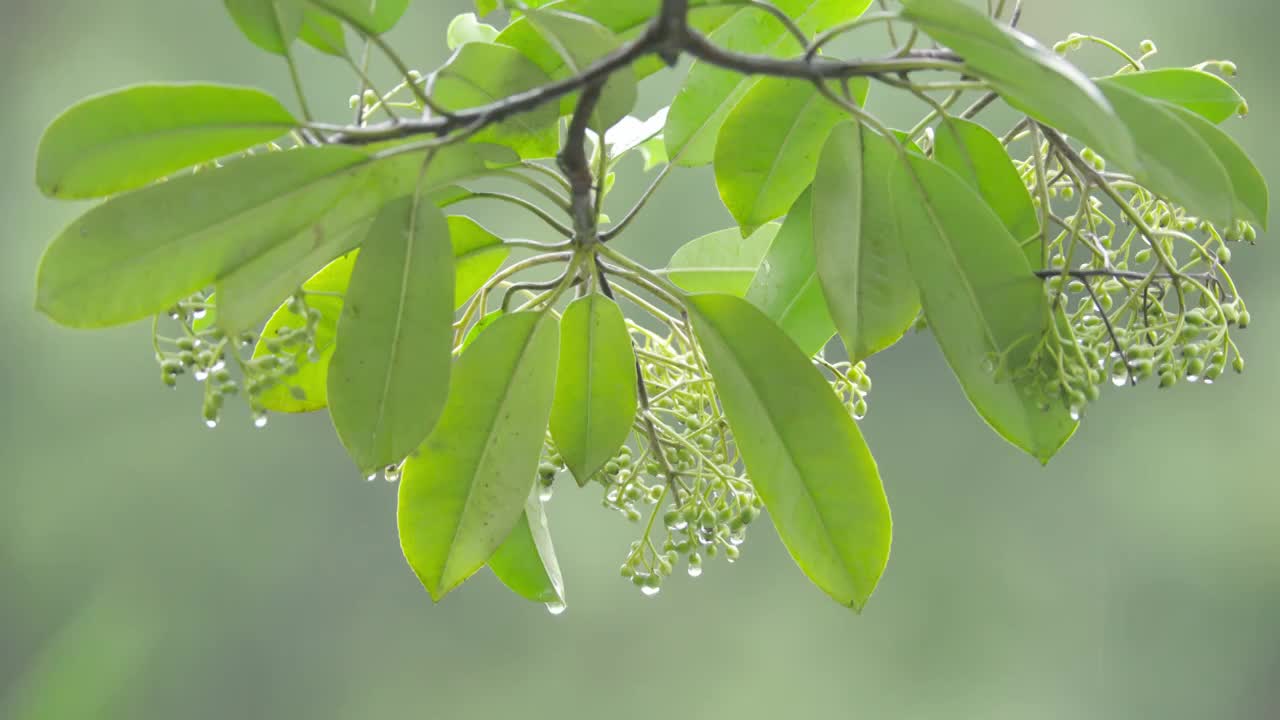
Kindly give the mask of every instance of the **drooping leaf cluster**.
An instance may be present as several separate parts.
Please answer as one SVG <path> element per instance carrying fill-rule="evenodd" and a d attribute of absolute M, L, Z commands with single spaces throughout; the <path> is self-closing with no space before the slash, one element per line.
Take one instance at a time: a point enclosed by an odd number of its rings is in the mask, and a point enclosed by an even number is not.
<path fill-rule="evenodd" d="M 209 85 L 141 85 L 83 100 L 53 121 L 38 150 L 37 184 L 55 199 L 102 199 L 54 239 L 39 267 L 37 307 L 62 325 L 94 329 L 154 318 L 155 353 L 167 385 L 188 374 L 204 386 L 203 420 L 217 427 L 229 398 L 244 396 L 259 427 L 273 414 L 328 410 L 339 438 L 362 474 L 399 482 L 398 526 L 405 558 L 436 600 L 487 566 L 517 594 L 562 612 L 566 600 L 543 505 L 563 480 L 600 487 L 605 506 L 642 525 L 621 572 L 649 595 L 682 563 L 696 577 L 709 557 L 738 558 L 748 526 L 764 511 L 804 574 L 839 603 L 861 609 L 888 562 L 892 521 L 880 472 L 856 424 L 868 411 L 867 361 L 917 327 L 932 334 L 976 413 L 1005 440 L 1045 463 L 1067 442 L 1103 384 L 1214 382 L 1229 365 L 1244 369 L 1232 332 L 1251 318 L 1227 270 L 1233 242 L 1253 241 L 1268 219 L 1268 188 L 1252 161 L 1218 125 L 1246 109 L 1220 61 L 1189 68 L 1150 68 L 1153 44 L 1136 57 L 1097 37 L 1073 35 L 1050 50 L 1015 29 L 1002 1 L 985 14 L 957 0 L 902 0 L 900 8 L 845 0 L 631 0 L 479 1 L 442 34 L 453 55 L 430 73 L 407 68 L 385 36 L 410 9 L 408 0 L 225 0 L 230 17 L 254 46 L 283 58 L 297 86 L 300 116 L 259 90 Z M 708 165 L 733 226 L 686 243 L 662 270 L 640 265 L 612 245 L 673 172 Z M 294 61 L 304 45 L 344 62 L 358 86 L 355 120 L 317 120 Z M 564 236 L 558 244 L 500 237 L 458 207 L 510 204 Z M 636 118 L 639 83 L 685 54 L 695 59 L 669 106 Z M 656 177 L 638 204 L 608 220 L 618 164 L 635 154 Z M 879 92 L 903 92 L 920 100 L 926 115 L 909 130 L 888 129 L 871 110 Z M 1089 78 L 1066 58 L 1087 44 L 1115 53 L 1122 65 L 1112 76 Z M 894 51 L 874 60 L 846 60 L 833 50 L 887 29 Z M 401 75 L 385 90 L 368 74 L 369 53 L 383 54 Z M 1019 113 L 1013 127 L 989 128 L 977 120 L 998 102 Z"/>

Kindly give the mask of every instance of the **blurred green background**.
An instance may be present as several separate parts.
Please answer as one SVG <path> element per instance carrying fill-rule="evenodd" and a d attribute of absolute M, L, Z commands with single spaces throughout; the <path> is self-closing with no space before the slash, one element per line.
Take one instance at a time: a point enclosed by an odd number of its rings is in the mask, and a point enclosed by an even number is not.
<path fill-rule="evenodd" d="M 34 269 L 43 246 L 80 208 L 43 199 L 32 186 L 34 148 L 44 123 L 84 95 L 139 81 L 196 79 L 256 84 L 287 94 L 285 69 L 241 40 L 217 1 L 2 0 L 0 19 L 0 330 L 0 714 L 6 720 L 198 718 L 458 718 L 823 717 L 955 719 L 1280 717 L 1280 475 L 1275 468 L 1280 299 L 1270 238 L 1237 253 L 1238 277 L 1257 320 L 1241 339 L 1253 372 L 1208 386 L 1109 391 L 1063 454 L 1046 470 L 1004 444 L 978 422 L 927 337 L 914 337 L 873 362 L 872 414 L 862 423 L 881 465 L 895 513 L 897 538 L 889 570 L 864 616 L 841 609 L 805 581 L 768 527 L 755 530 L 738 565 L 714 562 L 697 582 L 678 576 L 655 598 L 645 598 L 616 573 L 635 528 L 600 508 L 597 493 L 561 490 L 550 507 L 556 542 L 568 582 L 569 613 L 559 617 L 519 601 L 484 573 L 434 608 L 399 555 L 393 519 L 394 486 L 365 483 L 345 458 L 324 417 L 275 418 L 267 432 L 252 430 L 245 412 L 214 433 L 204 429 L 194 388 L 162 389 L 143 325 L 109 332 L 74 332 L 56 327 L 32 310 Z M 1275 81 L 1278 4 L 1254 0 L 1208 3 L 1192 0 L 1028 0 L 1025 27 L 1050 42 L 1072 31 L 1104 33 L 1130 47 L 1149 36 L 1163 48 L 1161 63 L 1185 65 L 1216 56 L 1236 60 L 1253 119 L 1228 125 L 1268 175 L 1280 183 L 1280 92 Z M 625 243 L 655 263 L 688 238 L 729 224 L 706 172 L 686 172 L 671 183 Z M 393 39 L 417 65 L 429 68 L 442 59 L 444 23 L 468 3 L 422 1 Z M 304 64 L 314 104 L 343 119 L 352 84 L 343 66 L 310 55 Z M 632 163 L 619 204 L 644 183 Z M 537 238 L 537 230 L 508 217 L 495 224 Z M 650 84 L 650 107 L 673 85 L 666 77 Z"/>

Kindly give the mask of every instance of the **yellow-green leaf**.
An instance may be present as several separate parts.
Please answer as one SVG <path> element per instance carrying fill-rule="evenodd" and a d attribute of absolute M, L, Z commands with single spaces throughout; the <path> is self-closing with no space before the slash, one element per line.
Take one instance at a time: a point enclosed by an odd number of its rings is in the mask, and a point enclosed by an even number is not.
<path fill-rule="evenodd" d="M 561 341 L 555 398 L 550 421 L 550 430 L 558 450 L 580 486 L 585 486 L 589 480 L 621 447 L 630 433 L 637 411 L 637 388 L 636 363 L 630 336 L 621 309 L 611 300 L 600 293 L 593 293 L 572 302 L 564 312 L 561 321 Z"/>
<path fill-rule="evenodd" d="M 299 125 L 296 119 L 272 96 L 256 89 L 205 84 L 139 85 L 88 98 L 74 105 L 52 122 L 41 140 L 37 157 L 37 184 L 47 195 L 70 199 L 100 197 L 138 188 L 173 173 L 275 140 Z"/>
<path fill-rule="evenodd" d="M 454 277 L 447 223 L 438 208 L 414 195 L 388 203 L 374 221 L 353 269 L 337 330 L 336 346 L 328 371 L 328 398 L 330 411 L 338 436 L 361 470 L 370 473 L 404 459 L 427 437 L 445 404 L 452 361 Z"/>
<path fill-rule="evenodd" d="M 438 601 L 486 564 L 512 531 L 520 517 L 534 481 L 552 404 L 557 354 L 557 326 L 553 315 L 522 312 L 502 316 L 475 339 L 458 361 L 451 378 L 449 396 L 442 418 L 418 452 L 406 462 L 399 490 L 398 525 L 404 555 L 431 596 Z"/>
<path fill-rule="evenodd" d="M 856 424 L 807 356 L 782 331 L 749 302 L 728 295 L 706 294 L 691 296 L 688 308 L 721 397 L 735 444 L 785 546 L 798 565 L 816 585 L 841 604 L 860 611 L 872 593 L 887 563 L 892 535 L 892 519 L 878 470 Z"/>

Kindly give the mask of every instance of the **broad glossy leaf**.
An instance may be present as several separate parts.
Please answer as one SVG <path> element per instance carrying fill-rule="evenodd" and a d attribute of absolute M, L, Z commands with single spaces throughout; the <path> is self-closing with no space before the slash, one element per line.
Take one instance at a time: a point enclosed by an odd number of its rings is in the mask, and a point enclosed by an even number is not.
<path fill-rule="evenodd" d="M 934 149 L 935 159 L 958 175 L 977 192 L 997 214 L 1024 251 L 1033 268 L 1041 268 L 1043 264 L 1041 243 L 1036 242 L 1040 234 L 1039 216 L 1029 191 L 1000 140 L 984 127 L 964 119 L 948 117 L 937 127 Z"/>
<path fill-rule="evenodd" d="M 1136 167 L 1137 158 L 1134 143 L 1127 128 L 1092 81 L 1070 63 L 1037 43 L 1034 39 L 1003 24 L 998 24 L 981 12 L 959 0 L 904 0 L 904 17 L 934 39 L 958 53 L 971 73 L 988 81 L 1010 105 L 1085 142 L 1124 167 Z"/>
<path fill-rule="evenodd" d="M 618 50 L 622 43 L 611 30 L 589 18 L 552 9 L 543 9 L 527 13 L 524 19 L 556 53 L 560 61 L 545 63 L 538 57 L 528 56 L 550 76 L 559 78 L 580 73 L 602 58 Z M 612 74 L 605 84 L 590 125 L 601 133 L 630 113 L 637 101 L 637 85 L 634 71 L 629 67 Z M 561 107 L 561 113 L 570 114 L 576 103 L 576 94 L 563 100 Z M 504 42 L 501 35 L 497 42 Z"/>
<path fill-rule="evenodd" d="M 817 270 L 829 310 L 850 357 L 855 363 L 898 342 L 913 324 L 920 309 L 919 295 L 911 276 L 891 208 L 888 182 L 891 169 L 902 161 L 889 140 L 853 123 L 838 125 L 824 147 L 814 183 L 812 219 Z"/>
<path fill-rule="evenodd" d="M 488 561 L 488 565 L 498 579 L 515 593 L 530 601 L 545 603 L 556 611 L 562 611 L 565 604 L 564 584 L 550 535 L 545 511 L 535 492 L 526 500 L 525 509 L 510 534 Z"/>
<path fill-rule="evenodd" d="M 1234 87 L 1218 76 L 1204 71 L 1190 68 L 1161 68 L 1111 76 L 1096 80 L 1100 86 L 1120 86 L 1149 98 L 1161 100 L 1180 106 L 1196 113 L 1216 124 L 1244 111 L 1247 103 Z"/>
<path fill-rule="evenodd" d="M 485 564 L 510 534 L 522 513 L 536 473 L 553 398 L 557 353 L 557 325 L 550 314 L 521 312 L 505 315 L 488 327 L 460 357 L 451 378 L 449 398 L 440 421 L 417 454 L 406 461 L 399 491 L 398 524 L 404 555 L 434 600 L 439 600 Z"/>
<path fill-rule="evenodd" d="M 1203 117 L 1182 107 L 1169 105 L 1167 109 L 1180 119 L 1206 143 L 1225 170 L 1230 180 L 1233 191 L 1236 218 L 1254 223 L 1263 229 L 1267 228 L 1269 217 L 1269 191 L 1265 178 L 1242 148 L 1228 135 Z"/>
<path fill-rule="evenodd" d="M 277 139 L 299 123 L 274 97 L 255 89 L 216 85 L 140 85 L 92 97 L 74 105 L 53 121 L 42 138 L 37 157 L 37 184 L 49 196 L 73 199 L 99 197 L 139 188 L 164 176 Z"/>
<path fill-rule="evenodd" d="M 807 356 L 753 305 L 732 296 L 709 294 L 691 296 L 689 306 L 696 333 L 706 354 L 738 450 L 780 536 L 794 560 L 816 585 L 842 604 L 860 610 L 874 590 L 888 559 L 892 535 L 890 510 L 875 462 L 858 428 Z"/>
<path fill-rule="evenodd" d="M 462 46 L 436 75 L 431 87 L 433 100 L 441 107 L 450 111 L 459 111 L 496 102 L 509 96 L 547 84 L 551 80 L 541 69 L 514 49 L 501 45 L 472 42 Z M 558 113 L 555 104 L 545 104 L 534 110 L 516 115 L 512 119 L 485 129 L 476 135 L 475 139 L 511 146 L 526 158 L 554 157 L 559 147 Z"/>
<path fill-rule="evenodd" d="M 835 326 L 827 307 L 818 275 L 813 228 L 811 190 L 805 192 L 793 206 L 774 239 L 746 293 L 746 299 L 760 309 L 795 341 L 805 353 L 812 356 L 821 350 L 835 333 Z"/>
<path fill-rule="evenodd" d="M 303 285 L 304 290 L 314 294 L 307 297 L 308 305 L 322 313 L 316 332 L 317 358 L 313 360 L 300 348 L 294 355 L 300 371 L 287 379 L 287 383 L 270 389 L 257 398 L 264 408 L 274 412 L 297 413 L 318 411 L 328 406 L 327 375 L 339 318 L 353 267 L 359 250 L 351 252 L 332 262 Z M 452 248 L 455 279 L 454 308 L 461 307 L 503 263 L 511 252 L 499 238 L 466 216 L 451 216 L 447 218 Z M 267 342 L 286 328 L 298 329 L 305 326 L 305 319 L 293 314 L 286 303 L 276 311 L 266 325 L 254 354 L 255 358 L 268 354 Z M 367 225 L 360 230 L 362 238 L 367 232 Z"/>
<path fill-rule="evenodd" d="M 812 183 L 821 149 L 832 129 L 847 117 L 846 111 L 824 97 L 808 79 L 763 78 L 746 94 L 725 120 L 717 141 L 714 166 L 717 186 L 722 200 L 746 235 L 762 225 L 787 213 L 804 190 Z"/>
<path fill-rule="evenodd" d="M 696 61 L 672 104 L 664 135 L 668 155 L 679 165 L 693 167 L 704 165 L 713 161 L 721 128 L 729 113 L 756 82 L 755 78 Z M 773 16 L 754 8 L 747 8 L 725 21 L 709 36 L 712 43 L 730 50 L 781 57 L 799 55 L 803 50 L 795 38 Z M 803 32 L 810 34 L 859 17 L 870 4 L 870 0 L 779 0 L 773 4 L 791 17 Z M 865 83 L 857 83 L 863 97 L 857 99 L 860 104 L 865 98 Z"/>
<path fill-rule="evenodd" d="M 719 231 L 697 238 L 683 246 L 673 254 L 668 267 L 669 277 L 674 283 L 689 292 L 719 292 L 741 297 L 745 295 L 779 229 L 779 224 L 768 224 L 744 239 L 737 228 Z"/>
<path fill-rule="evenodd" d="M 604 295 L 592 293 L 571 303 L 561 317 L 561 340 L 555 399 L 550 420 L 550 430 L 558 450 L 580 486 L 584 486 L 624 444 L 630 433 L 637 411 L 637 389 L 636 362 L 625 319 L 617 304 Z"/>
<path fill-rule="evenodd" d="M 911 155 L 909 163 L 896 164 L 891 172 L 892 207 L 911 270 L 919 289 L 929 326 L 975 410 L 1005 439 L 1045 463 L 1067 442 L 1077 425 L 1060 404 L 1041 411 L 1032 390 L 1020 386 L 1010 377 L 1030 364 L 1032 352 L 1049 323 L 1049 309 L 1041 281 L 1036 278 L 1016 241 L 981 197 L 954 173 L 933 161 Z"/>
<path fill-rule="evenodd" d="M 1199 216 L 1204 217 L 1222 226 L 1229 225 L 1235 218 L 1235 206 L 1231 183 L 1225 168 L 1205 141 L 1166 104 L 1148 99 L 1130 90 L 1117 86 L 1105 86 L 1103 93 L 1132 132 L 1140 158 L 1139 165 L 1119 165 L 1132 173 L 1146 186 Z"/>
<path fill-rule="evenodd" d="M 225 7 L 240 30 L 251 42 L 267 52 L 284 56 L 298 34 L 303 21 L 303 5 L 296 0 L 224 0 Z"/>
<path fill-rule="evenodd" d="M 74 327 L 103 327 L 130 322 L 161 311 L 271 249 L 280 240 L 294 236 L 336 205 L 358 183 L 355 171 L 370 161 L 363 151 L 340 147 L 321 147 L 266 154 L 241 160 L 217 171 L 186 176 L 113 199 L 88 211 L 59 235 L 45 252 L 37 278 L 37 307 L 59 323 Z"/>
<path fill-rule="evenodd" d="M 452 361 L 454 277 L 447 222 L 437 207 L 410 195 L 385 206 L 372 225 L 353 269 L 337 331 L 337 342 L 328 373 L 328 406 L 339 437 L 361 471 L 369 473 L 404 459 L 427 437 L 445 404 Z"/>
<path fill-rule="evenodd" d="M 381 34 L 390 30 L 397 24 L 408 8 L 409 0 L 301 0 L 328 12 L 343 21 L 364 32 L 375 34 Z"/>
<path fill-rule="evenodd" d="M 348 57 L 345 30 L 341 22 L 332 16 L 320 10 L 309 8 L 304 11 L 302 26 L 299 31 L 299 38 L 312 47 L 321 52 L 338 57 Z"/>
<path fill-rule="evenodd" d="M 359 171 L 357 181 L 335 206 L 292 236 L 279 238 L 269 249 L 218 278 L 218 291 L 222 301 L 220 325 L 232 335 L 254 327 L 309 277 L 331 260 L 357 246 L 367 225 L 387 201 L 414 192 L 433 193 L 433 201 L 442 202 L 437 190 L 448 183 L 485 173 L 493 150 L 511 152 L 496 146 L 467 143 L 449 146 L 436 151 L 423 172 L 424 158 L 420 155 L 405 155 L 374 162 Z"/>

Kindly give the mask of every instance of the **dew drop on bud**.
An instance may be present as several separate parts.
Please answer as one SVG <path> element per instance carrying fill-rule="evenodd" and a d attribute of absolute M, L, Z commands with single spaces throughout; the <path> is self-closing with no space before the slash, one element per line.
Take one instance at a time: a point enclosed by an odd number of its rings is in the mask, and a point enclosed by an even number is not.
<path fill-rule="evenodd" d="M 641 587 L 641 592 L 646 596 L 651 597 L 657 595 L 660 591 L 660 586 L 646 584 Z"/>
<path fill-rule="evenodd" d="M 192 314 L 192 318 L 195 320 L 200 320 L 207 316 L 207 310 L 201 308 L 193 311 Z"/>
<path fill-rule="evenodd" d="M 1128 376 L 1127 372 L 1116 372 L 1112 374 L 1111 380 L 1113 385 L 1117 387 L 1124 387 L 1128 382 Z"/>
<path fill-rule="evenodd" d="M 366 478 L 368 482 L 375 482 L 378 476 L 377 473 L 375 473 L 370 475 Z"/>
<path fill-rule="evenodd" d="M 205 424 L 207 428 L 212 429 L 217 429 L 219 422 L 217 419 L 206 419 Z"/>
<path fill-rule="evenodd" d="M 556 616 L 562 615 L 567 610 L 567 605 L 559 600 L 554 602 L 546 603 L 546 609 L 551 615 Z"/>
<path fill-rule="evenodd" d="M 208 371 L 202 369 L 194 371 L 193 375 L 194 379 L 198 382 L 203 382 L 207 379 L 209 375 Z"/>
<path fill-rule="evenodd" d="M 541 502 L 548 502 L 552 499 L 553 493 L 553 488 L 550 486 L 540 486 L 538 495 Z"/>
<path fill-rule="evenodd" d="M 687 570 L 689 577 L 696 578 L 701 576 L 703 572 L 703 567 L 700 565 L 689 565 Z"/>
<path fill-rule="evenodd" d="M 269 419 L 267 413 L 264 412 L 260 413 L 256 413 L 253 417 L 253 424 L 256 429 L 264 429 L 268 424 Z"/>
<path fill-rule="evenodd" d="M 1070 416 L 1072 420 L 1077 422 L 1081 419 L 1082 413 L 1081 409 L 1074 406 L 1070 408 Z"/>
<path fill-rule="evenodd" d="M 401 476 L 401 466 L 392 464 L 394 465 L 389 465 L 384 468 L 384 477 L 387 483 L 394 483 L 398 482 Z"/>

